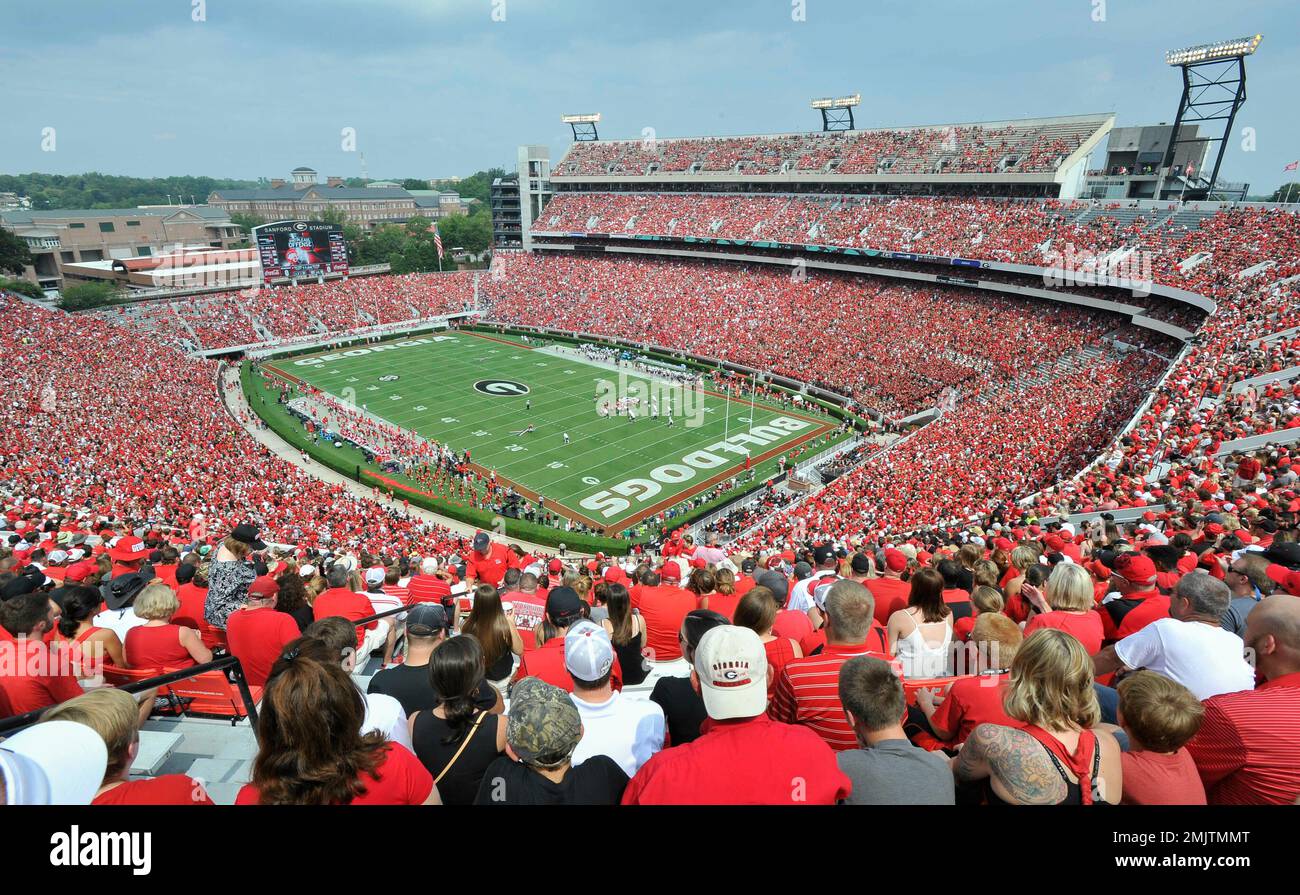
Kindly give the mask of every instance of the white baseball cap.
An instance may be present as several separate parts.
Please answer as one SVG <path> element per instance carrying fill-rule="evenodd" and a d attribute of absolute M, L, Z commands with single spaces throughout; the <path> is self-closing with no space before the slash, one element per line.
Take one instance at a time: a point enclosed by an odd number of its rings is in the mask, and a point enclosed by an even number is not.
<path fill-rule="evenodd" d="M 565 637 L 564 650 L 566 668 L 575 679 L 585 682 L 593 682 L 602 679 L 612 668 L 614 657 L 611 639 L 603 627 L 588 620 L 582 620 L 571 626 Z"/>
<path fill-rule="evenodd" d="M 386 574 L 385 568 L 373 567 L 366 571 L 365 576 L 365 581 L 367 585 L 381 584 L 384 582 Z"/>
<path fill-rule="evenodd" d="M 433 574 L 438 570 L 439 564 L 436 557 L 425 557 L 421 563 L 421 571 L 425 574 Z"/>
<path fill-rule="evenodd" d="M 53 720 L 28 727 L 0 743 L 0 770 L 6 787 L 6 803 L 10 805 L 89 805 L 101 785 L 108 762 L 107 748 L 99 735 L 88 726 L 66 720 Z"/>
<path fill-rule="evenodd" d="M 704 634 L 695 652 L 695 670 L 700 682 L 703 699 L 708 715 L 715 720 L 755 717 L 764 713 L 767 707 L 767 676 L 768 664 L 765 650 L 757 634 L 751 629 L 730 625 L 723 625 L 711 629 Z"/>

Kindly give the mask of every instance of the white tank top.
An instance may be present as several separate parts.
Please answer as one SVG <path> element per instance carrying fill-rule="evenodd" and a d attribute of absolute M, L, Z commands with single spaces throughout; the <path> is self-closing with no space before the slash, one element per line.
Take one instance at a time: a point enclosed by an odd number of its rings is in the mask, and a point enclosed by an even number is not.
<path fill-rule="evenodd" d="M 953 632 L 951 613 L 945 620 L 944 637 L 940 644 L 932 646 L 926 642 L 920 627 L 912 616 L 908 615 L 914 626 L 912 632 L 896 641 L 895 657 L 902 665 L 904 676 L 909 679 L 919 679 L 943 677 L 952 675 L 952 664 L 951 647 Z"/>

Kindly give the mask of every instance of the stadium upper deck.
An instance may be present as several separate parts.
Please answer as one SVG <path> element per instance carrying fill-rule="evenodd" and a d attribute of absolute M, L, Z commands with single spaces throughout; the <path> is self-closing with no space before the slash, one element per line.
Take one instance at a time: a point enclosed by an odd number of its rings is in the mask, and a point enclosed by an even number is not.
<path fill-rule="evenodd" d="M 1061 197 L 1075 196 L 1088 156 L 1114 125 L 1112 113 L 856 131 L 666 139 L 577 142 L 552 170 L 552 181 L 562 190 L 566 185 L 667 182 L 690 183 L 902 183 L 1033 184 L 1058 187 Z"/>

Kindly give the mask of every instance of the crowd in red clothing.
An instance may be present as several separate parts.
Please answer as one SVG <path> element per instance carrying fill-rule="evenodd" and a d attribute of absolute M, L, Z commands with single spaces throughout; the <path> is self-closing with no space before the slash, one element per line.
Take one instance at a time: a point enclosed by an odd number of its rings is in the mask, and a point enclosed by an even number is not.
<path fill-rule="evenodd" d="M 151 331 L 164 341 L 187 348 L 210 349 L 283 341 L 304 336 L 341 333 L 366 327 L 432 318 L 470 309 L 474 301 L 474 273 L 457 271 L 435 274 L 380 275 L 287 286 L 276 286 L 115 308 L 98 313 L 103 319 Z"/>
<path fill-rule="evenodd" d="M 972 125 L 755 136 L 577 142 L 553 169 L 554 177 L 618 174 L 734 172 L 755 175 L 795 172 L 833 172 L 845 174 L 922 174 L 1033 173 L 1053 171 L 1099 127 L 1100 121 L 1086 120 L 1071 124 L 1015 123 L 998 126 Z"/>
<path fill-rule="evenodd" d="M 215 362 L 190 358 L 153 340 L 146 331 L 111 325 L 94 318 L 48 311 L 7 297 L 0 297 L 0 311 L 7 323 L 0 341 L 7 361 L 2 375 L 7 398 L 0 407 L 0 427 L 7 433 L 3 450 L 4 488 L 7 499 L 57 505 L 83 515 L 88 525 L 100 517 L 139 520 L 185 531 L 195 513 L 203 513 L 214 535 L 249 517 L 259 520 L 272 540 L 306 546 L 334 545 L 390 551 L 400 547 L 435 555 L 455 548 L 460 540 L 445 528 L 423 522 L 370 500 L 357 498 L 341 485 L 328 485 L 272 454 L 251 437 L 221 403 Z"/>
<path fill-rule="evenodd" d="M 501 321 L 600 333 L 718 358 L 772 371 L 846 395 L 894 419 L 932 406 L 946 389 L 972 394 L 1080 348 L 1099 345 L 1101 337 L 1119 328 L 1117 321 L 1076 306 L 1053 303 L 1034 304 L 993 295 L 816 272 L 794 279 L 784 269 L 648 259 L 600 259 L 538 255 L 511 255 L 480 284 L 486 315 Z M 1123 330 L 1131 342 L 1143 337 L 1130 327 Z"/>

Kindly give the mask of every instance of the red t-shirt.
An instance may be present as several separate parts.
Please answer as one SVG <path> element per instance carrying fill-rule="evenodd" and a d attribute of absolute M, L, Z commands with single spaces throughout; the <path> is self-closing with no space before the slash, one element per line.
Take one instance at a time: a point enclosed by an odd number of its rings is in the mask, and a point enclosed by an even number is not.
<path fill-rule="evenodd" d="M 313 616 L 315 620 L 331 617 L 340 616 L 352 622 L 376 614 L 373 605 L 367 595 L 354 592 L 347 588 L 331 588 L 322 592 L 316 599 L 313 605 Z M 364 631 L 377 626 L 377 620 L 357 629 L 357 648 L 360 649 L 364 641 Z"/>
<path fill-rule="evenodd" d="M 60 656 L 70 659 L 71 653 L 67 651 L 53 652 L 42 639 L 30 640 L 25 637 L 14 638 L 3 631 L 0 638 L 14 644 L 13 667 L 0 677 L 0 688 L 8 699 L 10 715 L 18 715 L 44 708 L 81 695 L 84 691 L 73 674 L 69 661 L 60 662 Z"/>
<path fill-rule="evenodd" d="M 672 661 L 681 657 L 679 635 L 685 616 L 697 608 L 697 598 L 694 594 L 679 587 L 661 585 L 652 587 L 639 587 L 632 599 L 633 606 L 639 610 L 647 628 L 646 655 L 651 661 L 658 662 Z"/>
<path fill-rule="evenodd" d="M 208 589 L 197 586 L 192 581 L 175 588 L 180 607 L 171 619 L 174 624 L 201 630 L 200 626 L 205 616 L 205 606 Z"/>
<path fill-rule="evenodd" d="M 167 565 L 163 564 L 157 564 L 153 566 L 157 579 L 165 583 L 175 591 L 178 587 L 176 579 L 176 575 L 178 567 L 176 564 Z"/>
<path fill-rule="evenodd" d="M 451 594 L 451 587 L 449 583 L 441 578 L 431 575 L 416 575 L 410 578 L 406 587 L 407 592 L 406 603 L 433 602 L 440 603 L 450 598 Z"/>
<path fill-rule="evenodd" d="M 466 577 L 496 586 L 500 585 L 514 555 L 504 544 L 494 542 L 489 545 L 489 551 L 485 556 L 471 550 L 466 561 Z"/>
<path fill-rule="evenodd" d="M 976 726 L 984 722 L 1018 728 L 1020 723 L 1007 716 L 1003 707 L 1003 701 L 1009 685 L 1009 673 L 996 676 L 988 675 L 973 676 L 954 682 L 948 690 L 942 703 L 937 706 L 932 720 L 932 724 L 951 734 L 952 738 L 946 742 L 955 744 L 964 742 Z"/>
<path fill-rule="evenodd" d="M 695 741 L 658 752 L 633 777 L 624 793 L 622 804 L 708 804 L 829 805 L 847 797 L 853 788 L 850 779 L 839 769 L 834 753 L 815 733 L 805 727 L 777 723 L 764 714 L 750 719 L 706 722 L 705 732 Z"/>
<path fill-rule="evenodd" d="M 1078 614 L 1062 611 L 1054 611 L 1034 616 L 1027 624 L 1024 630 L 1024 636 L 1028 636 L 1038 629 L 1052 628 L 1064 631 L 1079 640 L 1090 655 L 1094 655 L 1101 650 L 1104 634 L 1101 616 L 1093 609 L 1085 613 Z"/>
<path fill-rule="evenodd" d="M 124 655 L 130 668 L 182 668 L 197 664 L 185 646 L 180 643 L 179 637 L 181 630 L 180 626 L 171 623 L 153 627 L 139 626 L 131 628 L 124 639 Z"/>
<path fill-rule="evenodd" d="M 1139 752 L 1129 751 L 1121 754 L 1123 787 L 1121 805 L 1207 805 L 1207 796 L 1195 763 L 1189 751 L 1184 747 L 1173 753 Z"/>
<path fill-rule="evenodd" d="M 200 782 L 184 774 L 172 774 L 150 779 L 129 780 L 95 797 L 91 805 L 215 805 Z"/>
<path fill-rule="evenodd" d="M 275 662 L 279 657 L 284 646 L 299 636 L 298 625 L 291 616 L 272 607 L 240 609 L 231 613 L 228 619 L 226 632 L 229 652 L 240 661 L 248 684 L 252 686 L 264 686 Z"/>
<path fill-rule="evenodd" d="M 773 626 L 772 634 L 778 637 L 789 638 L 796 642 L 800 642 L 813 632 L 812 623 L 805 611 L 797 610 L 778 610 Z"/>
<path fill-rule="evenodd" d="M 365 789 L 351 800 L 351 805 L 421 805 L 429 797 L 434 785 L 432 776 L 420 761 L 404 746 L 394 743 L 388 743 L 383 747 L 384 757 L 372 774 L 362 781 Z M 260 792 L 251 782 L 241 788 L 235 801 L 236 805 L 260 805 Z"/>
<path fill-rule="evenodd" d="M 733 593 L 729 595 L 715 592 L 707 596 L 709 610 L 716 612 L 726 617 L 729 622 L 733 620 L 736 608 L 743 594 Z"/>
<path fill-rule="evenodd" d="M 905 606 L 910 592 L 910 584 L 897 578 L 881 577 L 883 578 L 868 579 L 862 582 L 873 595 L 875 599 L 874 614 L 876 621 L 882 625 L 887 627 L 889 617 L 894 611 Z"/>
<path fill-rule="evenodd" d="M 574 691 L 574 681 L 565 664 L 564 657 L 564 637 L 553 637 L 542 646 L 526 653 L 521 659 L 515 675 L 516 681 L 529 677 L 536 677 L 552 685 L 570 692 Z M 621 666 L 616 654 L 613 661 L 611 676 L 611 688 L 617 692 L 622 689 Z"/>

